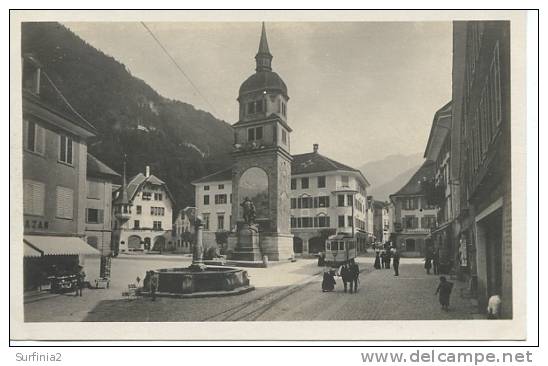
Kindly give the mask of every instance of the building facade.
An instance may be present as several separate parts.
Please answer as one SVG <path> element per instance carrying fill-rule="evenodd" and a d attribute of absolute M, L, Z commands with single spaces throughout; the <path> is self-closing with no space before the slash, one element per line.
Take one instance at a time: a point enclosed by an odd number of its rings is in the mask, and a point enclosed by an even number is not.
<path fill-rule="evenodd" d="M 140 173 L 135 176 L 126 184 L 124 171 L 124 183 L 114 194 L 114 230 L 115 252 L 120 253 L 135 251 L 164 251 L 173 249 L 172 226 L 172 212 L 174 204 L 173 198 L 165 182 L 150 173 L 150 169 L 147 165 L 145 174 Z"/>
<path fill-rule="evenodd" d="M 325 238 L 336 233 L 344 233 L 356 236 L 360 248 L 364 250 L 371 232 L 368 231 L 366 191 L 369 183 L 360 171 L 341 163 L 320 154 L 318 144 L 314 144 L 312 153 L 294 155 L 294 161 L 292 165 L 291 188 L 291 231 L 294 236 L 294 250 L 296 254 L 315 254 L 325 250 Z"/>
<path fill-rule="evenodd" d="M 455 239 L 455 228 L 454 221 L 456 214 L 454 202 L 454 196 L 458 194 L 458 181 L 453 180 L 450 173 L 453 162 L 451 158 L 452 142 L 451 136 L 452 126 L 452 103 L 450 102 L 437 111 L 434 117 L 424 156 L 427 160 L 434 162 L 434 176 L 432 180 L 426 183 L 426 200 L 438 208 L 436 224 L 432 229 L 431 236 L 434 251 L 439 254 L 440 262 L 440 269 L 442 273 L 457 272 L 459 268 Z"/>
<path fill-rule="evenodd" d="M 186 207 L 178 212 L 174 220 L 173 225 L 172 233 L 174 252 L 181 253 L 192 253 L 192 246 L 195 239 L 195 229 L 196 207 Z"/>
<path fill-rule="evenodd" d="M 459 191 L 453 202 L 456 207 L 456 241 L 459 249 L 458 259 L 469 271 L 471 279 L 471 291 L 477 295 L 481 308 L 485 308 L 488 298 L 496 294 L 502 298 L 501 310 L 503 318 L 512 318 L 512 238 L 511 164 L 510 73 L 510 21 L 483 21 L 479 22 L 453 22 L 453 73 L 452 160 L 451 179 L 459 180 Z"/>
<path fill-rule="evenodd" d="M 373 206 L 373 225 L 374 241 L 377 243 L 385 243 L 389 241 L 390 237 L 390 226 L 389 222 L 390 218 L 389 211 L 389 206 L 387 202 L 380 201 L 374 200 L 372 204 Z"/>
<path fill-rule="evenodd" d="M 337 233 L 355 234 L 361 247 L 365 250 L 367 239 L 373 236 L 373 230 L 369 233 L 367 229 L 370 225 L 367 219 L 367 190 L 369 183 L 360 171 L 319 154 L 319 145 L 314 144 L 312 153 L 293 155 L 290 189 L 290 218 L 289 223 L 293 237 L 293 250 L 296 255 L 314 254 L 324 250 L 325 239 L 330 235 Z M 196 202 L 196 212 L 204 218 L 204 240 L 207 246 L 214 245 L 217 232 L 235 230 L 235 224 L 227 213 L 230 213 L 232 190 L 232 168 L 224 170 L 194 181 Z M 232 226 L 227 226 L 226 222 L 233 222 Z"/>
<path fill-rule="evenodd" d="M 31 56 L 25 56 L 23 60 L 23 205 L 24 227 L 24 275 L 25 289 L 32 289 L 42 284 L 47 276 L 56 271 L 71 271 L 76 264 L 84 264 L 85 255 L 96 255 L 100 253 L 85 243 L 86 174 L 87 170 L 87 140 L 96 134 L 94 127 L 74 110 L 39 63 Z"/>
<path fill-rule="evenodd" d="M 393 216 L 394 229 L 391 235 L 391 239 L 392 245 L 396 245 L 402 254 L 408 256 L 424 256 L 428 250 L 434 249 L 430 235 L 431 229 L 436 226 L 437 216 L 437 208 L 427 201 L 423 182 L 431 181 L 434 177 L 435 171 L 435 163 L 430 161 L 426 161 L 404 186 L 397 192 L 389 196 L 393 207 Z"/>
<path fill-rule="evenodd" d="M 86 206 L 85 221 L 85 227 L 86 243 L 100 251 L 101 256 L 109 257 L 113 254 L 112 237 L 112 181 L 121 176 L 92 155 L 88 153 L 87 158 Z"/>

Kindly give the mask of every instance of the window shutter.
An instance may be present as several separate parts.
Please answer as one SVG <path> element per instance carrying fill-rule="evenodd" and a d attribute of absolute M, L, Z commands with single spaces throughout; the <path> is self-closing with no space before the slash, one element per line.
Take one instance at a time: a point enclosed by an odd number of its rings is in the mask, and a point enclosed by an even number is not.
<path fill-rule="evenodd" d="M 73 190 L 68 188 L 57 186 L 57 217 L 69 219 L 73 219 Z"/>
<path fill-rule="evenodd" d="M 45 185 L 43 183 L 29 180 L 24 180 L 24 190 L 23 194 L 24 206 L 24 214 L 39 215 L 43 217 L 44 213 Z"/>
<path fill-rule="evenodd" d="M 99 209 L 98 212 L 98 223 L 103 223 L 104 217 L 104 211 L 103 209 Z"/>
<path fill-rule="evenodd" d="M 29 148 L 28 143 L 28 137 L 29 121 L 27 120 L 23 120 L 23 145 L 25 149 L 27 149 Z"/>
<path fill-rule="evenodd" d="M 36 124 L 35 135 L 35 149 L 34 151 L 39 154 L 44 155 L 45 153 L 45 129 L 41 126 Z"/>

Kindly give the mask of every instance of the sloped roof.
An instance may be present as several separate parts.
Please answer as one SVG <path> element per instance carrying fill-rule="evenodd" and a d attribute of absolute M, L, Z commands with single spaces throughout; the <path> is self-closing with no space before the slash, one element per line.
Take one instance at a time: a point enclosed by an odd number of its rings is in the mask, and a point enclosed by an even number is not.
<path fill-rule="evenodd" d="M 436 112 L 432 124 L 426 148 L 423 157 L 435 161 L 445 140 L 451 129 L 452 107 L 452 101 L 450 101 Z"/>
<path fill-rule="evenodd" d="M 230 167 L 225 169 L 206 176 L 193 181 L 192 184 L 210 182 L 223 181 L 227 181 L 232 180 L 232 167 Z"/>
<path fill-rule="evenodd" d="M 318 173 L 318 172 L 339 171 L 344 171 L 353 172 L 360 175 L 369 186 L 369 183 L 360 170 L 351 167 L 326 157 L 316 152 L 294 155 L 293 156 L 291 171 L 291 175 Z M 232 180 L 232 167 L 230 167 L 196 180 L 192 182 L 193 184 L 220 181 Z"/>
<path fill-rule="evenodd" d="M 33 102 L 50 111 L 68 120 L 94 134 L 97 134 L 95 127 L 76 111 L 54 83 L 43 68 L 41 68 L 39 63 L 31 56 L 25 56 L 25 62 L 29 62 L 36 67 L 40 67 L 40 82 L 39 93 L 36 94 L 24 88 L 23 89 L 23 97 L 28 100 Z"/>
<path fill-rule="evenodd" d="M 370 184 L 358 168 L 356 169 L 315 152 L 296 155 L 293 155 L 292 169 L 291 170 L 292 175 L 307 174 L 334 170 L 354 172 L 362 176 L 368 186 Z"/>
<path fill-rule="evenodd" d="M 432 179 L 435 175 L 435 162 L 431 161 L 425 161 L 423 164 L 404 186 L 398 191 L 390 196 L 413 195 L 419 195 L 423 194 L 422 189 L 420 182 L 425 179 Z"/>
<path fill-rule="evenodd" d="M 129 199 L 132 201 L 139 190 L 144 184 L 149 183 L 156 185 L 161 185 L 166 191 L 172 201 L 175 202 L 174 198 L 168 188 L 165 182 L 160 179 L 152 174 L 150 174 L 147 178 L 143 173 L 139 173 L 132 178 L 131 178 L 128 184 L 126 189 Z M 116 200 L 117 203 L 121 199 L 121 195 Z M 119 188 L 122 189 L 122 187 Z"/>
<path fill-rule="evenodd" d="M 120 175 L 105 164 L 92 155 L 88 153 L 87 156 L 87 176 L 103 176 L 120 177 Z"/>

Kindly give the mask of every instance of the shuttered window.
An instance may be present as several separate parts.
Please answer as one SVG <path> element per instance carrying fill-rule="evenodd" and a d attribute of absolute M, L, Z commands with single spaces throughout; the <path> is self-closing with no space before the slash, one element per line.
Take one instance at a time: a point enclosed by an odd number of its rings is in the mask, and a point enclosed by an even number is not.
<path fill-rule="evenodd" d="M 40 182 L 29 180 L 24 180 L 23 199 L 24 197 L 24 214 L 33 215 L 44 216 L 45 189 L 45 184 Z"/>
<path fill-rule="evenodd" d="M 74 194 L 72 189 L 58 186 L 57 189 L 57 204 L 56 206 L 57 210 L 56 216 L 59 218 L 69 219 L 73 219 L 73 196 Z"/>
<path fill-rule="evenodd" d="M 87 198 L 94 199 L 99 199 L 100 197 L 100 193 L 99 195 L 100 189 L 100 183 L 95 181 L 90 181 L 89 179 L 87 182 Z"/>

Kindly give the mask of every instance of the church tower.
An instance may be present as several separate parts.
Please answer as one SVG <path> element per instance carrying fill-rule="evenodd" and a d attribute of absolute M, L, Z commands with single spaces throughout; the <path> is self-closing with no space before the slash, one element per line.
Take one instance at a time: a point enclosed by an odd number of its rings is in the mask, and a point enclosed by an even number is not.
<path fill-rule="evenodd" d="M 256 222 L 259 229 L 261 255 L 267 255 L 270 260 L 285 260 L 293 255 L 292 236 L 290 232 L 290 185 L 291 173 L 290 134 L 292 130 L 287 121 L 287 103 L 289 99 L 287 88 L 280 76 L 272 70 L 272 55 L 269 48 L 265 26 L 263 22 L 258 51 L 255 57 L 256 65 L 255 72 L 243 82 L 239 90 L 239 120 L 233 125 L 234 135 L 234 149 L 232 154 L 235 162 L 232 173 L 233 177 L 232 224 L 240 228 L 243 220 L 243 210 L 240 204 L 246 197 L 252 200 L 256 208 Z M 251 260 L 257 260 L 256 252 Z"/>

